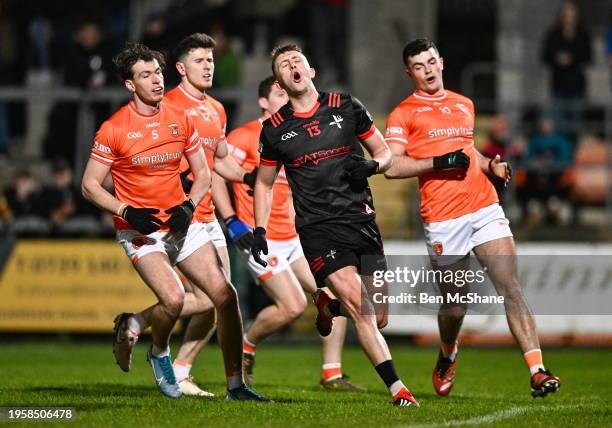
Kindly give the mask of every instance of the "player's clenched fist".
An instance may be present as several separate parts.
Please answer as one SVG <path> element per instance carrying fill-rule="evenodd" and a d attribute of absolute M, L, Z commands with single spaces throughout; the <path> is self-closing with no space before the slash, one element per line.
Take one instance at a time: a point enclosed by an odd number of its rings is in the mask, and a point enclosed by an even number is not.
<path fill-rule="evenodd" d="M 121 217 L 127 221 L 134 229 L 143 234 L 147 235 L 156 231 L 162 226 L 163 222 L 153 215 L 159 213 L 159 209 L 149 208 L 137 208 L 127 205 L 121 214 Z"/>
<path fill-rule="evenodd" d="M 182 233 L 186 232 L 191 222 L 192 217 L 195 210 L 195 205 L 191 199 L 189 199 L 184 202 L 164 211 L 168 214 L 171 214 L 171 216 L 167 221 L 168 226 L 172 232 L 177 232 Z"/>
<path fill-rule="evenodd" d="M 345 170 L 349 176 L 353 180 L 362 180 L 367 178 L 376 173 L 378 169 L 379 165 L 377 161 L 373 160 L 369 160 L 362 156 L 355 154 L 350 154 L 347 159 L 343 165 Z"/>
<path fill-rule="evenodd" d="M 444 154 L 444 155 L 433 157 L 433 168 L 437 170 L 452 169 L 460 169 L 467 170 L 470 164 L 470 160 L 469 156 L 460 149 L 456 151 Z"/>
<path fill-rule="evenodd" d="M 225 224 L 230 238 L 241 251 L 249 252 L 253 243 L 253 234 L 250 228 L 247 224 L 243 222 L 234 215 L 232 215 L 224 219 Z"/>
<path fill-rule="evenodd" d="M 505 161 L 502 161 L 499 155 L 496 155 L 495 158 L 491 159 L 489 163 L 489 171 L 496 177 L 504 181 L 504 186 L 507 186 L 510 181 L 512 177 L 512 169 L 510 163 Z"/>
<path fill-rule="evenodd" d="M 251 252 L 253 256 L 255 261 L 264 267 L 267 267 L 267 262 L 260 258 L 260 252 L 267 256 L 268 252 L 268 249 L 266 237 L 266 232 L 265 228 L 261 227 L 257 227 L 253 232 L 254 238 L 253 243 L 251 247 Z"/>

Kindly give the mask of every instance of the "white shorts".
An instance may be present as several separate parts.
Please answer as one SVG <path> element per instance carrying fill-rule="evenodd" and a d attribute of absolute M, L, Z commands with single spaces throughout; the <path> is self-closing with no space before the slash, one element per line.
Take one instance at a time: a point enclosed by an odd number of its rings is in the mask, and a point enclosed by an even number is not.
<path fill-rule="evenodd" d="M 495 203 L 471 213 L 449 220 L 424 224 L 426 243 L 428 252 L 433 262 L 440 266 L 454 263 L 470 253 L 473 248 L 484 243 L 501 238 L 513 236 L 507 219 L 501 206 Z"/>
<path fill-rule="evenodd" d="M 148 254 L 154 252 L 160 252 L 167 255 L 172 265 L 179 263 L 188 257 L 198 249 L 207 243 L 210 239 L 204 224 L 196 222 L 190 225 L 186 234 L 174 234 L 167 231 L 161 232 L 155 232 L 148 235 L 144 235 L 134 230 L 121 230 L 117 232 L 116 237 L 117 241 L 122 245 L 126 253 L 135 266 L 139 259 Z"/>
<path fill-rule="evenodd" d="M 222 229 L 217 219 L 213 221 L 204 223 L 203 223 L 208 234 L 212 242 L 216 248 L 227 247 L 226 239 Z"/>
<path fill-rule="evenodd" d="M 265 268 L 256 262 L 250 253 L 247 264 L 249 271 L 254 278 L 259 281 L 264 281 L 276 274 L 290 269 L 290 265 L 304 255 L 300 242 L 299 237 L 286 241 L 281 241 L 267 240 L 268 250 L 268 255 L 260 255 L 263 260 L 267 261 L 268 265 Z"/>

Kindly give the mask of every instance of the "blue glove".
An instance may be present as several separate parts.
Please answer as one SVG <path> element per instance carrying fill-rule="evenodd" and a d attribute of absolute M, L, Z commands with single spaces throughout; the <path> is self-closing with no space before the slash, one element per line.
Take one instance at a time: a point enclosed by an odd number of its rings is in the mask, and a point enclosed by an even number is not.
<path fill-rule="evenodd" d="M 250 249 L 253 242 L 253 234 L 251 230 L 248 225 L 243 222 L 234 215 L 233 215 L 224 219 L 225 224 L 230 238 L 236 245 L 240 250 L 248 252 Z"/>

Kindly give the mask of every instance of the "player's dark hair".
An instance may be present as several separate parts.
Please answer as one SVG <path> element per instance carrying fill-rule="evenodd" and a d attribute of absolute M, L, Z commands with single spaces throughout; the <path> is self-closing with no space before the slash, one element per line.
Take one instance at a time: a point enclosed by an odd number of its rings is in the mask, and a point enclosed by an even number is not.
<path fill-rule="evenodd" d="M 259 83 L 258 90 L 258 97 L 262 99 L 262 97 L 267 99 L 271 93 L 272 87 L 276 81 L 276 78 L 273 76 L 268 76 L 263 80 Z"/>
<path fill-rule="evenodd" d="M 293 44 L 286 44 L 288 45 L 283 45 L 275 47 L 271 52 L 270 56 L 271 58 L 271 62 L 272 72 L 275 77 L 276 74 L 275 65 L 275 61 L 279 55 L 287 52 L 294 51 L 301 53 L 303 52 L 301 48 L 297 45 Z"/>
<path fill-rule="evenodd" d="M 418 38 L 407 43 L 403 50 L 403 60 L 405 65 L 408 66 L 408 62 L 409 58 L 417 55 L 422 52 L 427 51 L 432 47 L 439 55 L 439 52 L 435 44 L 431 40 L 424 38 Z"/>
<path fill-rule="evenodd" d="M 140 60 L 146 62 L 150 62 L 156 60 L 161 68 L 164 69 L 166 64 L 164 55 L 161 52 L 153 50 L 143 44 L 135 43 L 126 43 L 125 48 L 113 58 L 113 62 L 122 81 L 128 80 L 134 78 L 132 68 L 134 64 Z"/>
<path fill-rule="evenodd" d="M 188 36 L 181 40 L 174 50 L 174 55 L 176 59 L 180 61 L 185 56 L 192 50 L 200 48 L 209 49 L 214 49 L 216 45 L 216 41 L 210 36 L 204 33 L 195 33 Z"/>

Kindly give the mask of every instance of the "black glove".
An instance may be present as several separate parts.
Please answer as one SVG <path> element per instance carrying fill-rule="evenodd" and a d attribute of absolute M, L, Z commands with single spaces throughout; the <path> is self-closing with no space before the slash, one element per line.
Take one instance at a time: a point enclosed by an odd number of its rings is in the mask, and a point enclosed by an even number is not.
<path fill-rule="evenodd" d="M 264 267 L 267 267 L 267 262 L 260 258 L 260 253 L 267 255 L 268 253 L 268 249 L 266 237 L 266 232 L 265 228 L 261 227 L 257 227 L 253 233 L 253 243 L 251 247 L 251 252 L 253 256 L 255 261 Z"/>
<path fill-rule="evenodd" d="M 433 168 L 437 170 L 452 169 L 460 169 L 467 170 L 470 164 L 470 160 L 469 156 L 460 149 L 456 151 L 447 153 L 443 155 L 439 156 L 433 158 Z"/>
<path fill-rule="evenodd" d="M 195 206 L 191 199 L 188 199 L 181 204 L 173 207 L 164 211 L 168 214 L 171 214 L 171 217 L 166 222 L 170 228 L 171 232 L 177 232 L 182 233 L 186 232 L 191 222 L 192 217 L 195 210 Z"/>
<path fill-rule="evenodd" d="M 362 180 L 367 178 L 376 173 L 378 169 L 379 165 L 377 161 L 373 160 L 369 160 L 360 155 L 354 154 L 350 154 L 346 160 L 343 165 L 344 169 L 352 180 Z"/>
<path fill-rule="evenodd" d="M 192 170 L 188 169 L 187 170 L 181 173 L 180 176 L 182 186 L 183 190 L 186 194 L 190 194 L 189 193 L 193 184 L 193 180 L 189 179 L 188 177 Z"/>
<path fill-rule="evenodd" d="M 232 215 L 224 219 L 225 224 L 230 238 L 239 249 L 248 253 L 253 243 L 253 234 L 249 226 L 243 222 L 234 215 Z"/>
<path fill-rule="evenodd" d="M 137 208 L 127 205 L 121 214 L 121 217 L 127 221 L 134 229 L 143 234 L 146 235 L 150 234 L 156 231 L 162 226 L 163 222 L 153 215 L 159 213 L 159 209 L 149 208 Z"/>
<path fill-rule="evenodd" d="M 256 179 L 258 170 L 258 167 L 256 167 L 250 172 L 248 172 L 244 174 L 243 179 L 243 183 L 248 185 L 252 191 L 252 189 L 254 189 Z"/>

